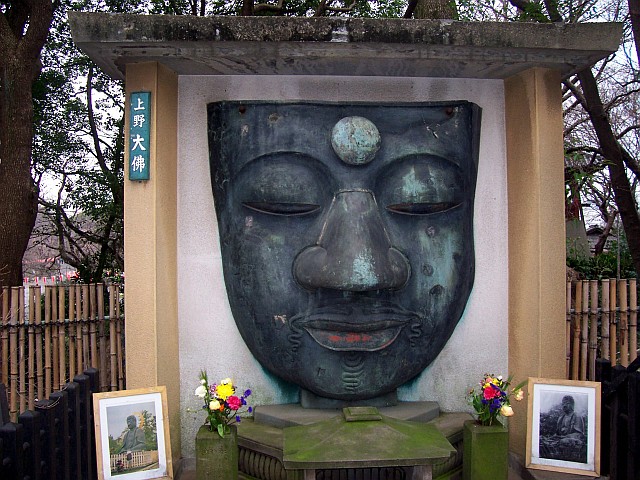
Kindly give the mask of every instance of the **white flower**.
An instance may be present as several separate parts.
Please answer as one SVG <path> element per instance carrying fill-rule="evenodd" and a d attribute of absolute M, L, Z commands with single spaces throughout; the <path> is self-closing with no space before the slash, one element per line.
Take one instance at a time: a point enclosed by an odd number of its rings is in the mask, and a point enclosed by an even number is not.
<path fill-rule="evenodd" d="M 523 400 L 524 396 L 524 392 L 520 389 L 519 389 L 514 392 L 514 396 L 515 400 L 519 401 Z"/>
<path fill-rule="evenodd" d="M 500 410 L 500 412 L 503 416 L 508 417 L 513 416 L 514 414 L 512 407 L 509 405 L 503 405 Z"/>
<path fill-rule="evenodd" d="M 215 400 L 212 400 L 209 404 L 209 409 L 215 411 L 220 409 L 220 405 L 219 401 Z"/>
<path fill-rule="evenodd" d="M 205 379 L 201 379 L 200 381 L 201 385 L 206 385 L 207 381 Z"/>
<path fill-rule="evenodd" d="M 207 390 L 205 386 L 203 385 L 201 385 L 197 387 L 195 391 L 195 395 L 201 398 L 203 398 L 206 396 Z"/>

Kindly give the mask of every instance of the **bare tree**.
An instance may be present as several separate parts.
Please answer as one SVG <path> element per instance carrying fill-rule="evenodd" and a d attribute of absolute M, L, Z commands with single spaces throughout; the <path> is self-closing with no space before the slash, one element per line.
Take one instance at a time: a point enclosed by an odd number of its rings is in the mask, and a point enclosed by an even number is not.
<path fill-rule="evenodd" d="M 582 109 L 588 120 L 588 125 L 583 118 L 567 125 L 569 130 L 586 125 L 595 139 L 595 143 L 590 147 L 586 141 L 580 149 L 585 153 L 591 150 L 594 161 L 585 162 L 586 169 L 580 172 L 584 174 L 607 171 L 616 209 L 607 208 L 604 204 L 599 207 L 608 226 L 618 212 L 622 221 L 630 252 L 635 266 L 636 272 L 640 272 L 640 220 L 635 195 L 635 187 L 638 170 L 637 160 L 634 156 L 638 149 L 630 150 L 625 146 L 625 138 L 628 134 L 638 132 L 637 113 L 627 117 L 632 119 L 631 125 L 616 121 L 616 107 L 634 98 L 638 91 L 637 69 L 626 83 L 614 73 L 609 77 L 604 67 L 611 67 L 606 62 L 602 65 L 585 69 L 579 72 L 572 78 L 564 80 L 565 93 L 569 95 L 569 109 Z M 560 5 L 556 2 L 545 1 L 546 12 L 541 12 L 539 4 L 526 0 L 510 0 L 511 4 L 518 8 L 522 14 L 535 13 L 528 18 L 538 21 L 580 21 L 571 3 Z M 611 95 L 608 101 L 603 100 L 601 85 L 611 85 L 611 82 L 618 83 L 620 88 Z M 612 13 L 622 19 L 624 14 L 624 3 L 613 2 L 608 6 L 616 11 Z M 638 9 L 631 4 L 638 0 L 630 0 L 629 10 Z M 603 189 L 602 199 L 611 199 Z"/>

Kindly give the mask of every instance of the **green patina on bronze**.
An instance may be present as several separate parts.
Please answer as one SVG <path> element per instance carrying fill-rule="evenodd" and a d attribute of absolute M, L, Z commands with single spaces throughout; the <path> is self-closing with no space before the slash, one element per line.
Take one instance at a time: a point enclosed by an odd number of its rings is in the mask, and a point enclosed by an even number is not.
<path fill-rule="evenodd" d="M 481 113 L 478 106 L 465 101 L 402 104 L 306 102 L 261 102 L 229 101 L 208 104 L 211 179 L 219 228 L 223 270 L 231 309 L 240 333 L 253 355 L 269 372 L 310 392 L 308 406 L 325 406 L 324 399 L 341 402 L 337 406 L 361 405 L 386 406 L 397 388 L 421 373 L 442 350 L 463 314 L 473 284 L 475 271 L 473 219 Z"/>

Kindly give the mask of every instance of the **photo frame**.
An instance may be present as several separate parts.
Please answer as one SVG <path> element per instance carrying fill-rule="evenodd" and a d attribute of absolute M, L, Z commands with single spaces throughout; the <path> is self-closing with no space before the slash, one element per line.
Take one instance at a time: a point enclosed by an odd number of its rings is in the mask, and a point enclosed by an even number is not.
<path fill-rule="evenodd" d="M 526 468 L 544 470 L 598 477 L 600 473 L 600 433 L 601 411 L 601 386 L 598 382 L 548 379 L 542 378 L 528 378 L 528 421 L 526 451 Z"/>
<path fill-rule="evenodd" d="M 98 471 L 98 480 L 130 480 L 173 479 L 166 388 L 162 385 L 156 387 L 98 393 L 93 394 L 93 402 L 95 433 L 95 442 Z"/>

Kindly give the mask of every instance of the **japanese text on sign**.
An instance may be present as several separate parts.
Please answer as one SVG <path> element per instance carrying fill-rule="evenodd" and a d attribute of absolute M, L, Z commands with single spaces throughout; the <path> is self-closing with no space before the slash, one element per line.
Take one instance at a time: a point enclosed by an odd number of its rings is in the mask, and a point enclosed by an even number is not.
<path fill-rule="evenodd" d="M 150 92 L 136 92 L 131 94 L 130 103 L 129 146 L 129 180 L 149 180 L 150 126 Z"/>

